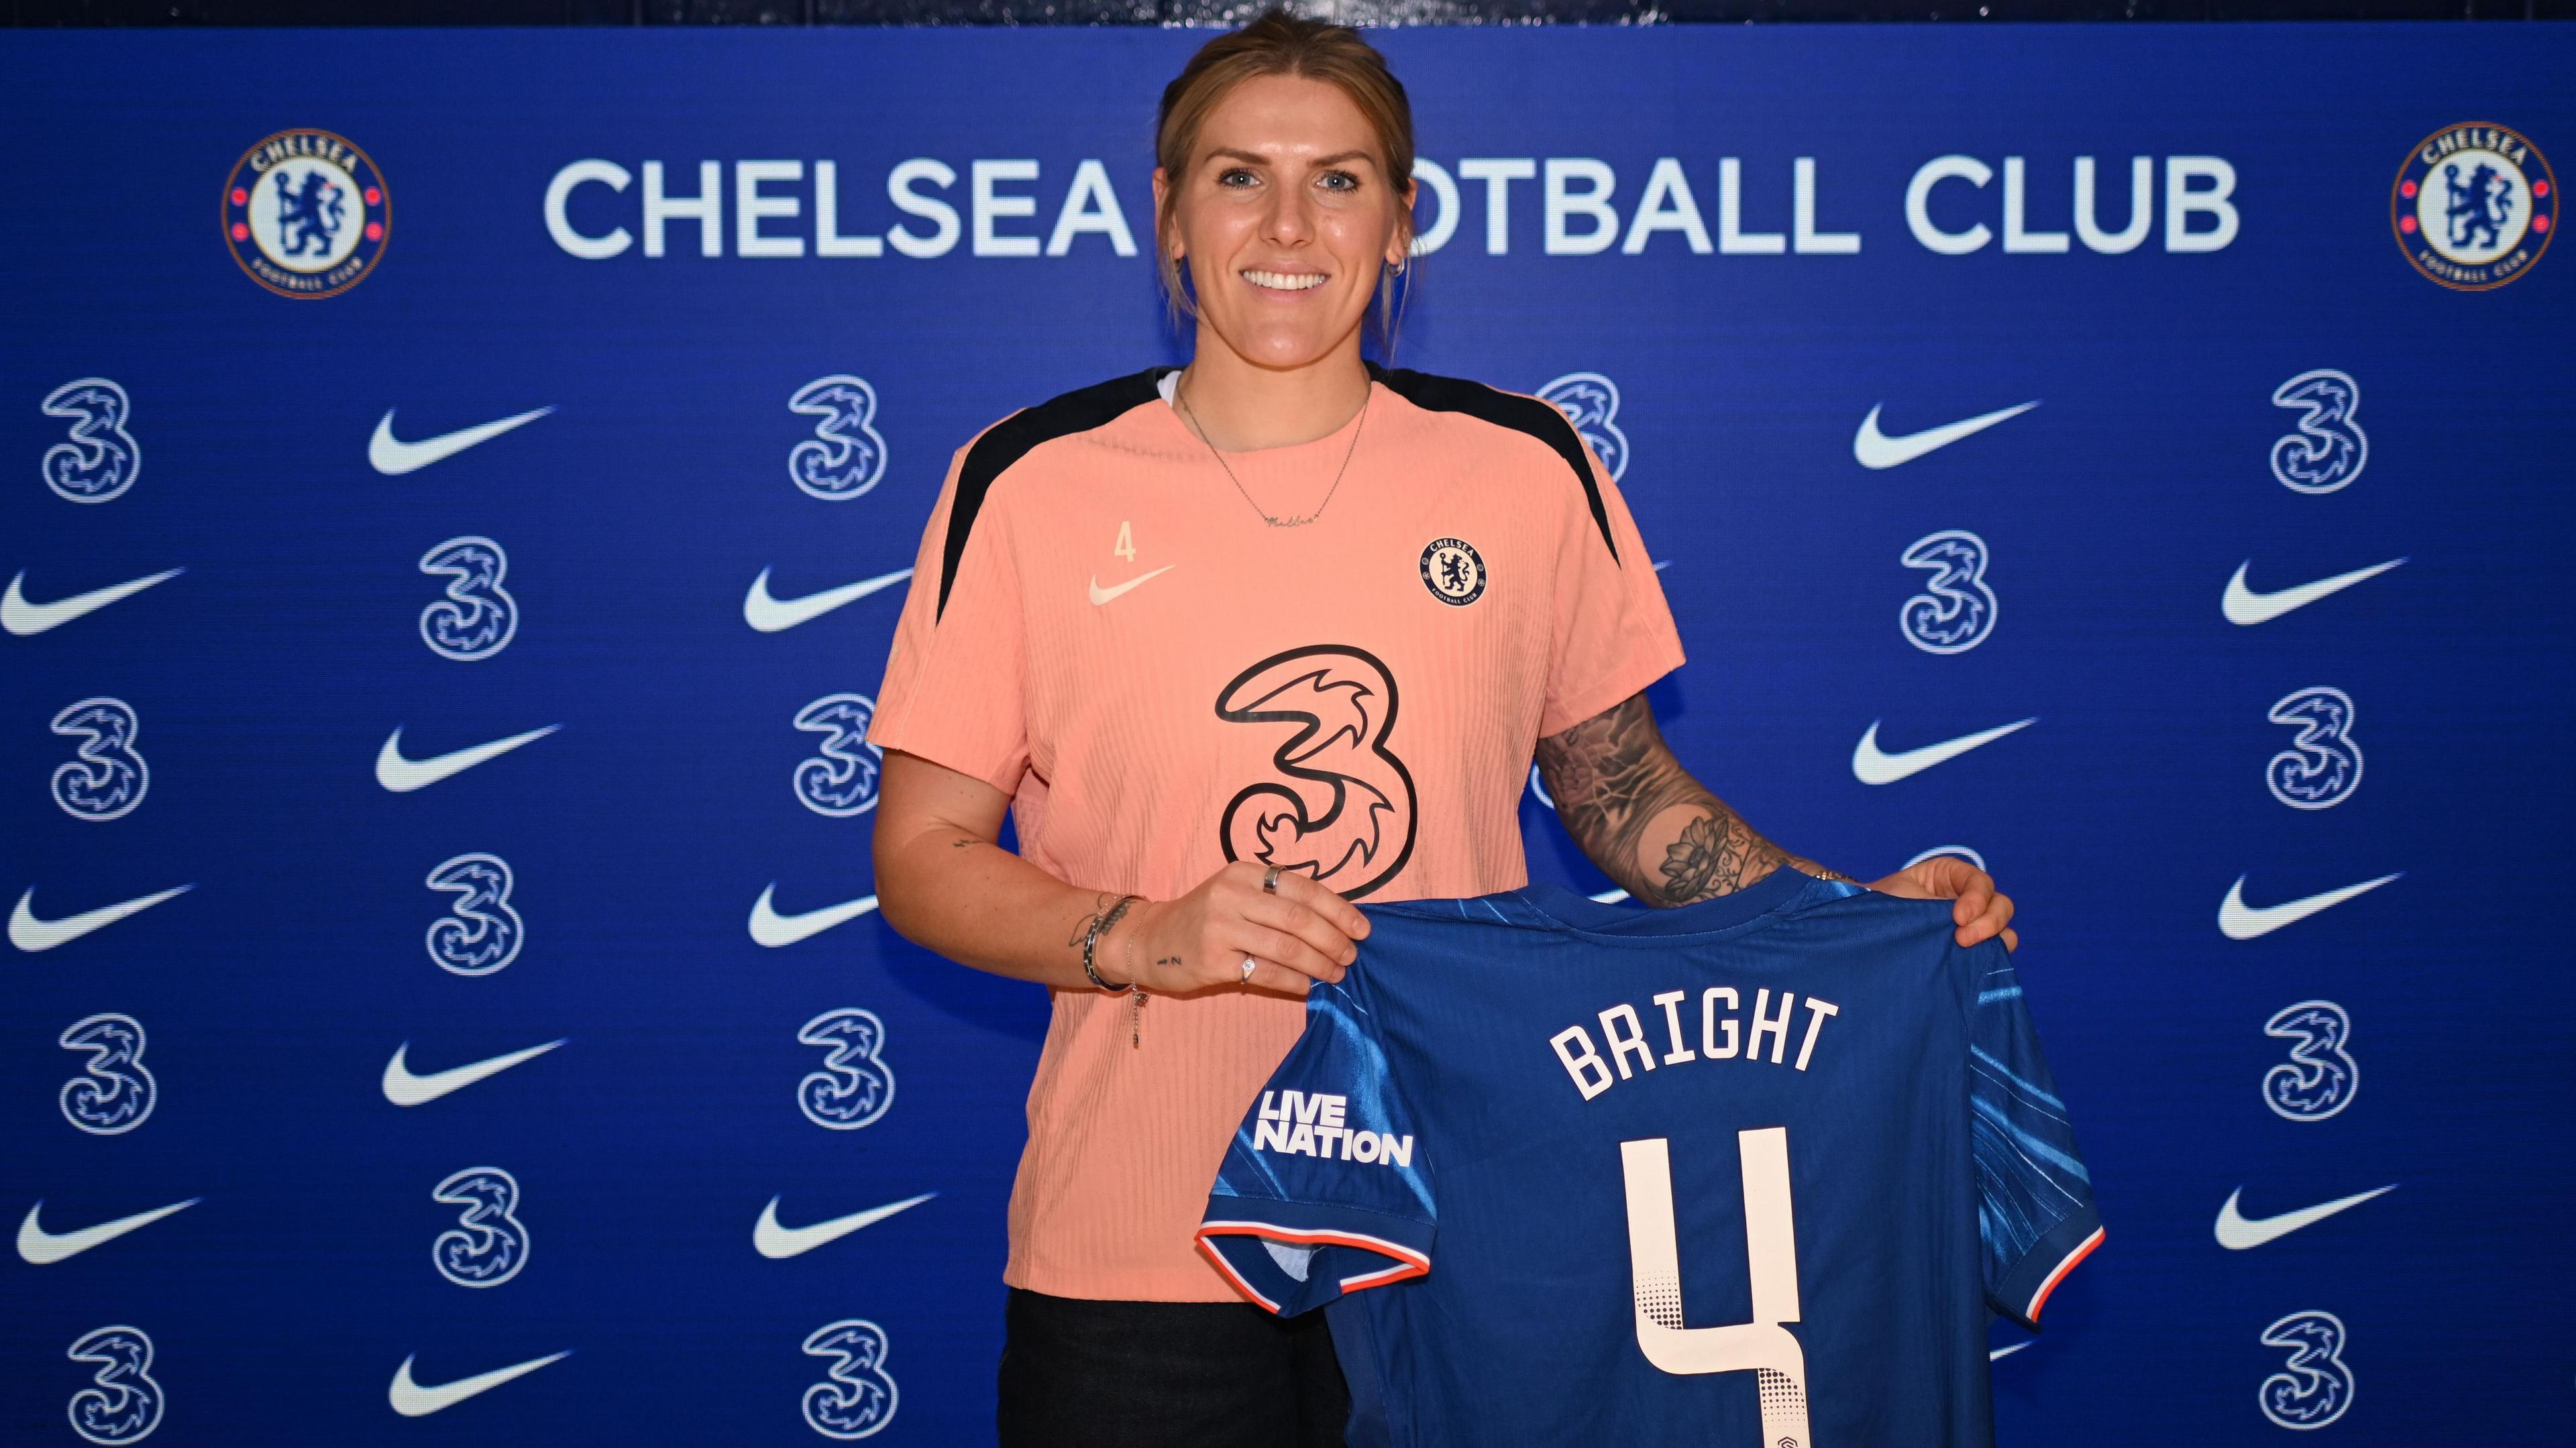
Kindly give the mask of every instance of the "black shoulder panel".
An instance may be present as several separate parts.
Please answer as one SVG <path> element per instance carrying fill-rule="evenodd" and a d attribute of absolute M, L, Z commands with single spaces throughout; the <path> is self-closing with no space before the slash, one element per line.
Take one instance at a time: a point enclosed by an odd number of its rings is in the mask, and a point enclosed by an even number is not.
<path fill-rule="evenodd" d="M 1038 446 L 1052 439 L 1101 427 L 1142 403 L 1159 400 L 1157 385 L 1160 373 L 1172 369 L 1159 365 L 1140 372 L 1063 394 L 1037 406 L 1019 410 L 986 431 L 972 446 L 962 466 L 944 542 L 940 592 L 934 621 L 943 614 L 970 532 L 989 489 L 1002 473 Z"/>
<path fill-rule="evenodd" d="M 1546 443 L 1564 459 L 1581 485 L 1591 513 L 1615 563 L 1619 559 L 1600 492 L 1587 462 L 1579 435 L 1564 414 L 1545 401 L 1504 392 L 1480 382 L 1401 369 L 1390 370 L 1368 362 L 1371 377 L 1425 410 L 1461 412 L 1497 425 L 1522 431 Z"/>

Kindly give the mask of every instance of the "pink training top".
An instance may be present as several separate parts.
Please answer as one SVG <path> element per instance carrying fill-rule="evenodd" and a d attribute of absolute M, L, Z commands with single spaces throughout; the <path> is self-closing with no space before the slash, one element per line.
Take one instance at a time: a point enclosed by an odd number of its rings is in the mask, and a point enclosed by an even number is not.
<path fill-rule="evenodd" d="M 1371 366 L 1370 403 L 1336 434 L 1304 443 L 1225 456 L 1242 487 L 1271 516 L 1322 515 L 1304 527 L 1269 526 L 1168 402 L 1172 367 L 1154 367 L 1013 413 L 959 449 L 928 521 L 867 738 L 981 779 L 1010 795 L 1021 855 L 1071 885 L 1170 900 L 1237 858 L 1301 870 L 1355 901 L 1474 896 L 1528 883 L 1517 809 L 1537 741 L 1621 702 L 1685 659 L 1658 577 L 1617 487 L 1562 413 L 1547 402 L 1468 381 Z M 1057 1296 L 1219 1302 L 1237 1294 L 1193 1249 L 1193 1234 L 1222 1155 L 1248 1104 L 1303 1028 L 1301 998 L 1239 987 L 1149 1001 L 1134 1045 L 1126 996 L 1059 990 L 1026 1112 L 1030 1135 L 1012 1191 L 1007 1283 Z"/>

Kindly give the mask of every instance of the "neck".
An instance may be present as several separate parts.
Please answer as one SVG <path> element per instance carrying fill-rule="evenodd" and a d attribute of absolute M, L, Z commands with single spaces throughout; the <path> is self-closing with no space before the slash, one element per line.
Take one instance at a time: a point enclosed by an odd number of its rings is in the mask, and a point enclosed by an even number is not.
<path fill-rule="evenodd" d="M 1370 381 L 1359 353 L 1357 332 L 1323 358 L 1294 368 L 1267 367 L 1242 358 L 1201 322 L 1197 352 L 1180 380 L 1180 394 L 1187 406 L 1186 421 L 1194 418 L 1205 440 L 1223 451 L 1248 451 L 1292 445 L 1330 436 L 1349 422 L 1369 398 Z"/>

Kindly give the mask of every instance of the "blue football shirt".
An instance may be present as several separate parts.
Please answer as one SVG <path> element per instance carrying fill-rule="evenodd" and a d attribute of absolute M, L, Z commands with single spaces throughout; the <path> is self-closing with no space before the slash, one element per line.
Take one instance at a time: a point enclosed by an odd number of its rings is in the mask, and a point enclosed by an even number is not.
<path fill-rule="evenodd" d="M 2003 945 L 1957 946 L 1948 903 L 1900 899 L 1781 868 L 1745 890 L 1669 911 L 1601 904 L 1552 883 L 1468 899 L 1361 904 L 1373 926 L 1345 980 L 1310 992 L 1306 1030 L 1241 1125 L 1214 1185 L 1199 1244 L 1248 1297 L 1283 1315 L 1333 1303 L 1333 1330 L 1355 1393 L 1354 1440 L 1416 1445 L 1598 1442 L 1841 1447 L 1989 1443 L 1988 1311 L 2033 1326 L 2055 1283 L 2102 1238 L 2086 1172 Z"/>

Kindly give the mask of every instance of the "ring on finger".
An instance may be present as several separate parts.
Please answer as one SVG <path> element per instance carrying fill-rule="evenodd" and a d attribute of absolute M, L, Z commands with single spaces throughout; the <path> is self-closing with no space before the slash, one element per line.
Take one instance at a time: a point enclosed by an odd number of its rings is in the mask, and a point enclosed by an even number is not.
<path fill-rule="evenodd" d="M 1241 963 L 1240 982 L 1248 984 L 1252 978 L 1256 967 L 1256 959 L 1251 956 L 1246 956 Z"/>
<path fill-rule="evenodd" d="M 1281 872 L 1281 867 L 1273 864 L 1266 869 L 1263 879 L 1261 888 L 1266 892 L 1275 894 L 1277 890 L 1277 885 Z"/>

